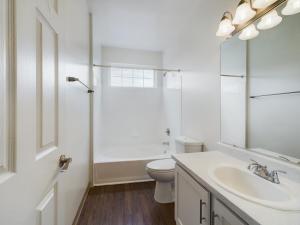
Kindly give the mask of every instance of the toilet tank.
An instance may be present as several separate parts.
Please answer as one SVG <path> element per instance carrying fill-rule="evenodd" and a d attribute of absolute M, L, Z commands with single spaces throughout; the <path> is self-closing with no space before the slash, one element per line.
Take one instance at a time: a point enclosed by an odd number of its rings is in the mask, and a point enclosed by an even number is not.
<path fill-rule="evenodd" d="M 175 141 L 176 143 L 176 152 L 179 153 L 185 153 L 202 152 L 203 150 L 203 142 L 200 141 L 195 139 L 183 136 L 179 136 L 181 137 L 177 137 Z"/>

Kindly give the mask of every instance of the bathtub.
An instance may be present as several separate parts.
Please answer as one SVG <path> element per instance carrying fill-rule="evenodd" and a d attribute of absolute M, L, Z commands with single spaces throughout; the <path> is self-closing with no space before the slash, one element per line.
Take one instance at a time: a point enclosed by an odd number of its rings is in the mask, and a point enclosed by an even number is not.
<path fill-rule="evenodd" d="M 105 185 L 134 182 L 140 182 L 144 181 L 151 180 L 145 170 L 146 164 L 154 160 L 161 159 L 170 158 L 174 151 L 171 151 L 167 146 L 161 145 L 152 144 L 152 145 L 128 146 L 110 146 L 101 148 L 98 152 L 96 150 L 94 153 L 94 170 L 93 174 L 94 178 L 94 186 Z"/>

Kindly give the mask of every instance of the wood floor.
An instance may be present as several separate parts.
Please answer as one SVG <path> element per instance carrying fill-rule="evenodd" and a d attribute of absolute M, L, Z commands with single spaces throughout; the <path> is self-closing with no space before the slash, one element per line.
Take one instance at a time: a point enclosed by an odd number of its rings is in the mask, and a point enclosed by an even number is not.
<path fill-rule="evenodd" d="M 78 225 L 175 225 L 174 216 L 174 204 L 160 204 L 156 203 L 153 197 L 154 194 L 155 182 L 146 182 L 144 183 L 139 183 L 119 185 L 96 187 L 90 190 L 86 201 L 79 219 Z"/>

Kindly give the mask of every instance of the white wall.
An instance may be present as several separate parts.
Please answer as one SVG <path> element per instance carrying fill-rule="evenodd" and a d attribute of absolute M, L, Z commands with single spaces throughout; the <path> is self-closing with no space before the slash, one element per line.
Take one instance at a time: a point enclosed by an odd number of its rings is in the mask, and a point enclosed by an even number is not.
<path fill-rule="evenodd" d="M 162 120 L 163 105 L 162 92 L 162 81 L 160 72 L 157 74 L 158 82 L 158 88 L 127 88 L 109 87 L 109 69 L 102 69 L 102 82 L 101 119 L 102 123 L 100 136 L 96 137 L 101 139 L 102 146 L 119 145 L 160 144 L 162 135 L 163 135 Z M 121 64 L 140 65 L 148 67 L 153 67 L 160 68 L 162 64 L 162 56 L 161 52 L 157 52 L 107 47 L 102 47 L 102 64 L 106 65 L 117 64 Z"/>
<path fill-rule="evenodd" d="M 249 60 L 248 64 L 249 72 L 249 95 L 256 95 L 295 91 L 300 91 L 300 75 L 299 77 L 300 66 L 299 62 L 300 58 L 300 47 L 299 43 L 300 37 L 300 26 L 299 28 L 300 14 L 286 17 L 280 25 L 268 31 L 261 32 L 260 36 L 253 40 L 249 41 Z M 299 136 L 300 122 L 299 117 L 300 113 L 299 98 L 299 94 L 289 95 L 276 96 L 254 99 L 249 99 L 249 112 L 248 143 L 250 148 L 262 148 L 274 151 L 278 153 L 285 154 L 299 158 L 299 151 L 300 141 Z"/>
<path fill-rule="evenodd" d="M 146 66 L 157 68 L 161 68 L 162 64 L 162 52 L 158 51 L 139 50 L 135 49 L 119 48 L 117 47 L 103 46 L 101 51 L 102 55 L 102 61 L 104 65 L 109 65 L 113 63 L 128 64 Z"/>
<path fill-rule="evenodd" d="M 182 134 L 204 140 L 208 149 L 215 149 L 220 138 L 220 52 L 219 47 L 221 40 L 215 36 L 216 31 L 221 18 L 224 11 L 229 10 L 233 11 L 239 1 L 222 1 L 214 0 L 208 1 L 200 0 L 166 0 L 160 1 L 132 0 L 125 3 L 121 0 L 103 1 L 90 0 L 94 15 L 98 25 L 95 31 L 95 41 L 104 45 L 144 49 L 159 50 L 164 53 L 163 64 L 165 68 L 180 68 L 184 70 L 183 77 L 183 87 L 182 108 L 183 106 Z"/>
<path fill-rule="evenodd" d="M 203 140 L 206 144 L 206 149 L 215 149 L 220 138 L 220 50 L 219 48 L 221 40 L 215 36 L 216 31 L 221 18 L 224 11 L 229 10 L 233 11 L 239 1 L 222 1 L 214 0 L 208 1 L 200 0 L 165 0 L 157 2 L 142 0 L 131 0 L 128 4 L 121 0 L 105 1 L 90 0 L 96 20 L 98 25 L 95 31 L 95 41 L 98 41 L 105 45 L 144 49 L 161 50 L 164 54 L 163 65 L 167 68 L 180 68 L 184 70 L 183 77 L 183 87 L 182 108 L 183 106 L 182 134 Z"/>
<path fill-rule="evenodd" d="M 179 67 L 184 70 L 182 87 L 183 91 L 182 105 L 183 109 L 182 120 L 182 134 L 188 136 L 199 139 L 204 141 L 206 150 L 213 150 L 218 148 L 217 142 L 220 140 L 220 41 L 215 35 L 222 13 L 226 10 L 230 10 L 238 2 L 232 1 L 219 1 L 215 0 L 209 1 L 201 1 L 191 0 L 187 3 L 182 1 L 182 4 L 187 4 L 181 8 L 180 17 L 174 21 L 178 22 L 176 34 L 170 34 L 169 44 L 164 53 L 164 67 Z"/>

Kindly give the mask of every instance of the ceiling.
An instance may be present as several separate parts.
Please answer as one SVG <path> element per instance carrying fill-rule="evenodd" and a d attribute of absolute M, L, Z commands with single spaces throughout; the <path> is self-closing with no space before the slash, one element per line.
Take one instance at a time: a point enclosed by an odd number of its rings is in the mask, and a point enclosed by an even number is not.
<path fill-rule="evenodd" d="M 199 0 L 88 0 L 90 9 L 93 15 L 94 31 L 94 43 L 102 45 L 145 50 L 164 51 L 170 42 L 174 43 L 177 39 L 186 39 L 185 34 L 188 28 L 191 34 L 191 26 L 197 27 L 201 15 L 199 12 L 204 11 L 210 5 L 209 1 Z M 200 27 L 196 28 L 199 32 Z"/>

